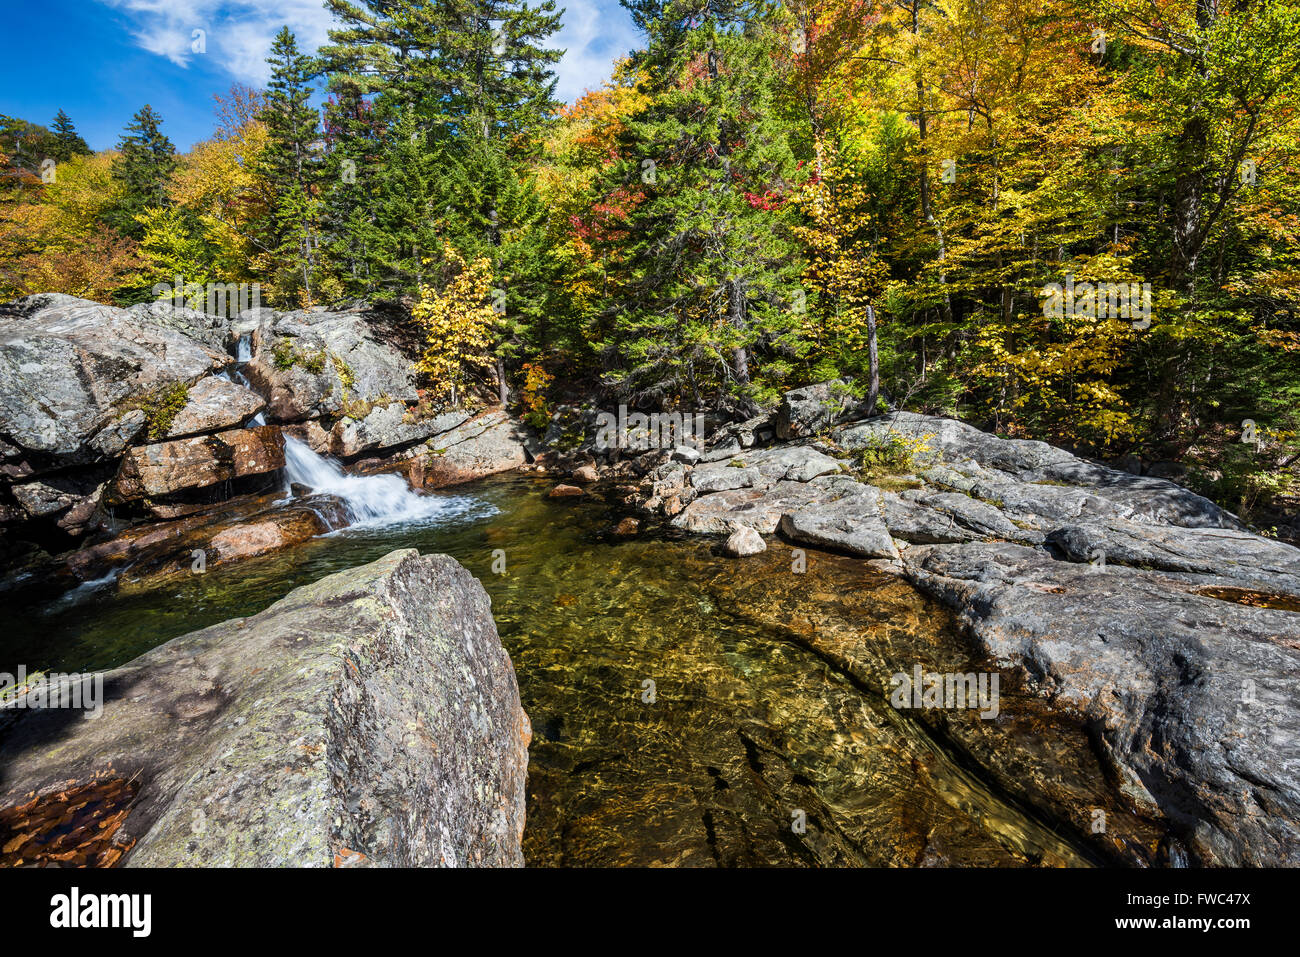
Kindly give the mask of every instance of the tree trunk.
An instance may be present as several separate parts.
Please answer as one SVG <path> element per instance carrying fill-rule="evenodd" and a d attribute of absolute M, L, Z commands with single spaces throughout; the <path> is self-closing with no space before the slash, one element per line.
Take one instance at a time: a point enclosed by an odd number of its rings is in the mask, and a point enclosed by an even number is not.
<path fill-rule="evenodd" d="M 868 344 L 869 348 L 869 374 L 868 415 L 875 415 L 880 389 L 876 318 L 873 306 L 869 304 L 866 306 L 867 312 Z"/>

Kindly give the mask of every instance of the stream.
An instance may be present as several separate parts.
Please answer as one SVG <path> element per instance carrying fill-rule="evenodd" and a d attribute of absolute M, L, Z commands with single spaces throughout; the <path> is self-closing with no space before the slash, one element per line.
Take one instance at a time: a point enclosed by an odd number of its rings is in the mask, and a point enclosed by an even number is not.
<path fill-rule="evenodd" d="M 981 671 L 949 615 L 902 580 L 851 559 L 809 551 L 806 571 L 797 574 L 791 548 L 774 539 L 765 553 L 740 561 L 717 556 L 715 541 L 654 528 L 628 540 L 611 532 L 622 513 L 593 495 L 575 503 L 546 498 L 552 483 L 525 475 L 497 476 L 429 495 L 416 495 L 397 476 L 350 476 L 290 439 L 285 478 L 343 498 L 355 524 L 276 553 L 132 589 L 130 569 L 52 600 L 15 608 L 0 643 L 0 669 L 96 670 L 113 667 L 178 634 L 262 610 L 294 587 L 407 547 L 453 555 L 486 586 L 533 725 L 524 852 L 529 865 L 711 865 L 1070 866 L 1151 860 L 1162 831 L 1125 810 L 1092 753 L 1086 731 L 1003 677 L 1000 716 L 983 722 L 975 713 L 895 710 L 888 701 L 888 676 L 921 665 L 940 672 Z M 1109 826 L 1100 838 L 1087 829 L 1100 807 Z"/>

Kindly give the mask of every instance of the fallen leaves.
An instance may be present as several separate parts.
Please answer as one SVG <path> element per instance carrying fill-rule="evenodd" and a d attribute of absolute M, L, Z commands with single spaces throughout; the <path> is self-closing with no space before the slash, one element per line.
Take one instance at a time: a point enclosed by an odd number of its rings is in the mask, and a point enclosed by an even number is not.
<path fill-rule="evenodd" d="M 16 806 L 0 809 L 0 866 L 112 867 L 134 846 L 135 838 L 118 838 L 118 831 L 129 814 L 139 788 L 138 782 L 121 778 L 110 778 L 74 785 Z"/>

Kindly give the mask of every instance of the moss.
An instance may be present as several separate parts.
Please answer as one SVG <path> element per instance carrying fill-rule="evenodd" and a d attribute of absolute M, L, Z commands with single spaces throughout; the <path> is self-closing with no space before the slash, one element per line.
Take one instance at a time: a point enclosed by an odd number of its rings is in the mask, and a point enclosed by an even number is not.
<path fill-rule="evenodd" d="M 189 386 L 182 382 L 178 382 L 169 386 L 158 389 L 150 393 L 138 402 L 136 406 L 146 414 L 146 433 L 149 439 L 156 441 L 164 438 L 171 428 L 176 416 L 189 401 Z"/>
<path fill-rule="evenodd" d="M 345 390 L 350 391 L 354 390 L 356 385 L 356 377 L 355 372 L 351 366 L 339 356 L 333 352 L 329 352 L 328 356 L 334 367 Z"/>
<path fill-rule="evenodd" d="M 298 357 L 306 371 L 314 375 L 319 375 L 324 371 L 328 357 L 325 349 L 304 353 Z"/>

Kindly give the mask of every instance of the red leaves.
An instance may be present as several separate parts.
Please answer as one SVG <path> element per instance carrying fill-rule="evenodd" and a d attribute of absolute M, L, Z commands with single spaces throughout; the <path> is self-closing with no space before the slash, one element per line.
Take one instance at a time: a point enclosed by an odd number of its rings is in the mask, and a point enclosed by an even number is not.
<path fill-rule="evenodd" d="M 780 208 L 786 197 L 778 191 L 770 189 L 761 194 L 745 191 L 744 196 L 751 208 L 772 211 Z"/>

